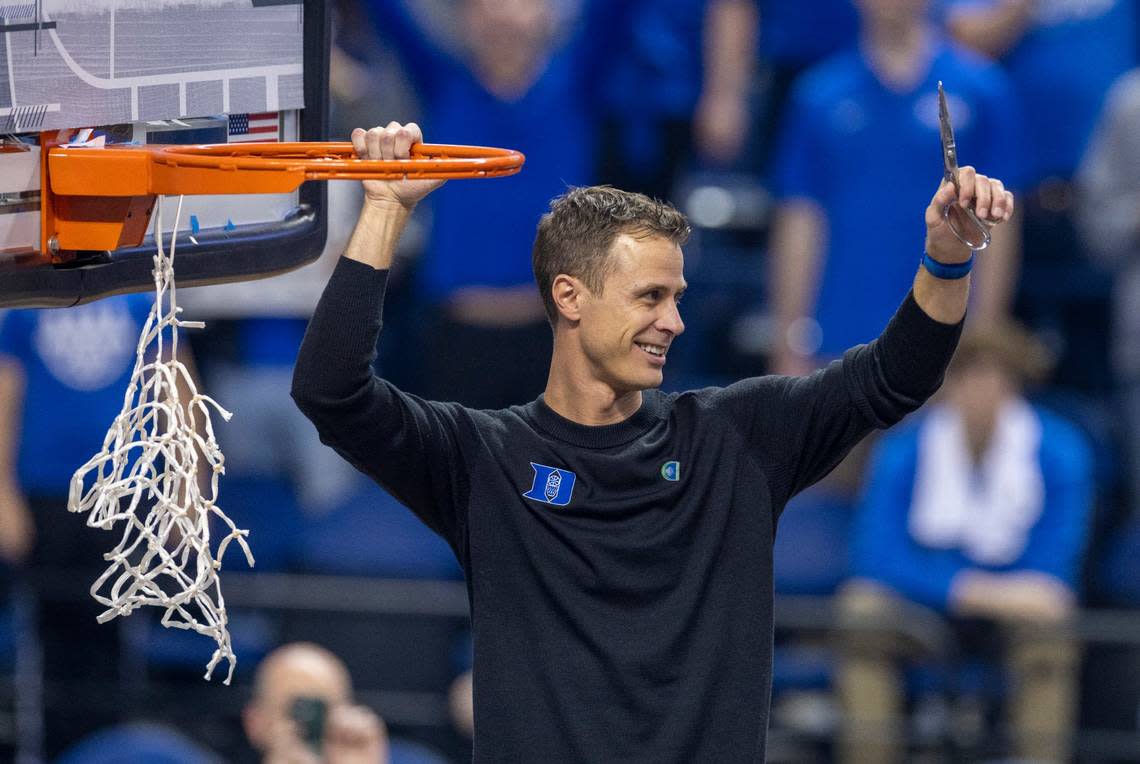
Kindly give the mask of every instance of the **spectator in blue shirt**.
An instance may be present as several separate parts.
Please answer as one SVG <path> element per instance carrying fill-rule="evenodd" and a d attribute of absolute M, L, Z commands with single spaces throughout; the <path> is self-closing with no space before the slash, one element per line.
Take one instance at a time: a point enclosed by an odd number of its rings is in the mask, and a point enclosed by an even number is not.
<path fill-rule="evenodd" d="M 44 674 L 49 681 L 116 677 L 117 629 L 95 622 L 104 608 L 85 594 L 106 566 L 103 555 L 119 541 L 119 535 L 87 527 L 84 518 L 67 512 L 71 475 L 100 450 L 109 427 L 120 411 L 135 361 L 139 337 L 153 298 L 145 295 L 118 296 L 66 309 L 10 310 L 0 318 L 0 556 L 10 563 L 28 565 L 30 582 L 38 593 L 38 629 L 42 645 Z M 113 718 L 92 713 L 80 719 L 58 711 L 46 714 L 45 733 L 50 755 Z M 42 586 L 45 576 L 63 572 L 72 576 L 76 596 L 62 600 Z"/>
<path fill-rule="evenodd" d="M 780 201 L 771 238 L 770 305 L 776 319 L 777 339 L 773 368 L 782 373 L 802 373 L 854 345 L 875 338 L 889 318 L 887 295 L 903 290 L 912 278 L 912 264 L 886 253 L 911 251 L 921 257 L 922 231 L 891 207 L 870 208 L 865 170 L 867 157 L 874 157 L 880 176 L 876 183 L 915 205 L 929 194 L 928 169 L 940 163 L 937 82 L 944 81 L 962 164 L 1000 168 L 994 172 L 1016 186 L 1020 173 L 1016 140 L 1019 122 L 1008 82 L 997 67 L 945 43 L 930 20 L 927 0 L 859 0 L 862 23 L 860 43 L 809 70 L 794 87 L 776 162 L 775 190 Z M 972 315 L 992 318 L 1007 309 L 1019 252 L 1018 237 L 1002 230 L 978 263 L 986 274 Z"/>
<path fill-rule="evenodd" d="M 620 159 L 627 168 L 639 160 L 648 165 L 648 152 L 638 146 L 646 131 L 636 129 L 639 124 L 657 123 L 659 131 L 649 145 L 657 147 L 669 144 L 664 163 L 657 163 L 657 181 L 662 184 L 692 152 L 687 150 L 688 122 L 691 113 L 695 155 L 708 165 L 765 169 L 791 84 L 806 69 L 855 41 L 858 17 L 850 0 L 813 0 L 807 3 L 790 0 L 670 0 L 641 2 L 629 50 L 619 61 L 606 89 L 611 113 L 627 113 L 621 142 L 630 156 Z M 603 144 L 604 157 L 617 152 L 617 142 Z M 628 188 L 648 192 L 633 174 Z M 754 145 L 753 157 L 741 157 L 748 144 Z M 758 89 L 757 70 L 763 70 L 763 87 Z M 761 96 L 758 109 L 749 104 L 755 95 Z M 758 125 L 749 124 L 758 116 Z"/>
<path fill-rule="evenodd" d="M 47 544 L 57 531 L 65 538 L 81 521 L 67 515 L 65 509 L 72 473 L 101 448 L 107 429 L 122 407 L 124 394 L 135 360 L 139 339 L 152 299 L 144 294 L 103 300 L 65 310 L 11 310 L 0 319 L 0 383 L 6 393 L 3 398 L 6 416 L 0 426 L 0 443 L 7 458 L 1 462 L 0 481 L 4 494 L 18 493 L 35 505 L 36 520 Z M 45 501 L 57 503 L 39 508 Z"/>
<path fill-rule="evenodd" d="M 1115 79 L 1136 64 L 1136 3 L 1132 0 L 946 0 L 946 24 L 952 35 L 966 45 L 1002 63 L 1009 75 L 1028 118 L 1024 127 L 1027 187 L 1036 186 L 1051 176 L 1068 181 L 1078 167 L 1108 91 Z"/>
<path fill-rule="evenodd" d="M 100 449 L 109 426 L 122 407 L 124 394 L 134 365 L 139 337 L 152 301 L 147 295 L 133 295 L 105 300 L 64 310 L 11 310 L 0 318 L 0 461 L 0 511 L 6 523 L 27 512 L 35 527 L 23 522 L 13 522 L 27 535 L 17 540 L 9 527 L 1 533 L 9 561 L 19 562 L 31 551 L 34 537 L 36 561 L 43 565 L 95 567 L 103 562 L 99 550 L 85 545 L 92 540 L 79 529 L 85 529 L 83 519 L 68 515 L 66 508 L 72 474 Z"/>
<path fill-rule="evenodd" d="M 1110 280 L 1088 262 L 1074 219 L 1077 198 L 1073 180 L 1112 82 L 1137 63 L 1137 5 L 1135 0 L 947 0 L 946 25 L 954 37 L 998 61 L 1007 71 L 1027 117 L 1022 137 L 1027 165 L 1021 205 L 1026 258 L 1017 301 L 1020 315 L 1067 338 L 1059 363 L 1056 377 L 1067 385 L 1103 394 L 1109 373 L 1107 346 Z"/>
<path fill-rule="evenodd" d="M 781 68 L 805 68 L 854 43 L 858 30 L 858 16 L 852 0 L 818 0 L 808 3 L 791 0 L 756 0 L 760 13 L 761 35 L 761 53 L 767 61 Z"/>
<path fill-rule="evenodd" d="M 757 139 L 760 151 L 762 168 L 767 171 L 774 152 L 774 146 L 792 85 L 802 73 L 821 61 L 855 43 L 858 33 L 858 16 L 852 0 L 815 0 L 808 2 L 793 0 L 754 0 L 759 12 L 759 55 L 766 74 L 766 80 Z"/>
<path fill-rule="evenodd" d="M 1074 721 L 1077 647 L 1060 633 L 1039 626 L 1061 623 L 1073 612 L 1094 497 L 1091 449 L 1083 434 L 1066 421 L 1026 401 L 1021 392 L 1023 382 L 1041 379 L 1050 362 L 1043 346 L 1014 324 L 996 323 L 967 330 L 949 371 L 940 402 L 906 430 L 885 437 L 873 458 L 869 480 L 852 529 L 852 576 L 842 596 L 844 613 L 896 624 L 906 607 L 917 605 L 943 615 L 995 623 L 1006 642 L 1006 663 L 1011 676 L 1008 710 L 1017 755 L 1031 761 L 1065 761 Z M 903 703 L 900 665 L 907 647 L 893 635 L 871 632 L 847 644 L 838 688 L 850 724 L 844 746 L 846 761 L 897 761 L 896 745 L 888 738 L 859 737 L 859 730 L 898 730 Z"/>
<path fill-rule="evenodd" d="M 1139 67 L 1123 75 L 1110 91 L 1100 123 L 1079 172 L 1078 220 L 1089 255 L 1113 274 L 1112 360 L 1115 388 L 1121 393 L 1124 430 L 1130 458 L 1127 472 L 1133 513 L 1140 518 L 1140 129 L 1140 71 Z"/>
<path fill-rule="evenodd" d="M 601 137 L 599 181 L 666 200 L 670 197 L 679 172 L 696 157 L 713 165 L 731 162 L 740 151 L 747 131 L 748 115 L 747 97 L 754 65 L 755 9 L 751 0 L 629 0 L 631 22 L 622 44 L 615 49 L 599 83 L 604 121 Z"/>
<path fill-rule="evenodd" d="M 149 764 L 223 764 L 223 760 L 173 729 L 166 726 L 147 723 L 130 723 L 101 730 L 85 739 L 65 752 L 54 764 L 136 764 L 142 762 Z"/>
<path fill-rule="evenodd" d="M 551 198 L 565 191 L 566 186 L 592 183 L 596 164 L 597 111 L 592 102 L 598 71 L 606 64 L 602 55 L 624 28 L 624 3 L 590 2 L 579 22 L 560 36 L 552 4 L 546 0 L 463 0 L 459 4 L 456 49 L 439 40 L 437 30 L 427 28 L 412 0 L 369 0 L 373 21 L 381 40 L 395 48 L 421 102 L 425 116 L 443 142 L 505 146 L 523 151 L 527 159 L 524 170 L 516 176 L 477 183 L 451 183 L 432 196 L 430 238 L 419 269 L 420 293 L 431 309 L 424 323 L 429 335 L 421 345 L 434 350 L 426 359 L 421 389 L 429 398 L 460 401 L 474 407 L 499 407 L 530 400 L 544 388 L 551 333 L 534 288 L 529 255 L 536 221 Z M 603 5 L 617 9 L 612 18 L 602 18 Z"/>

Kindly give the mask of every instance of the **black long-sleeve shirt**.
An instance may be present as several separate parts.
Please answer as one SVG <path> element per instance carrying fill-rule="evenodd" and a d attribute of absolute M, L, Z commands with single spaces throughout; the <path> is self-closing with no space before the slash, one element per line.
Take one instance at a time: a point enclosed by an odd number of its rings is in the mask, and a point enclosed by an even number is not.
<path fill-rule="evenodd" d="M 293 396 L 327 443 L 405 504 L 452 546 L 466 574 L 474 627 L 475 762 L 646 762 L 762 762 L 770 701 L 773 619 L 772 549 L 777 520 L 789 497 L 824 476 L 872 428 L 889 426 L 920 405 L 938 386 L 961 329 L 931 320 L 909 295 L 880 338 L 806 378 L 769 376 L 682 394 L 645 391 L 641 408 L 624 422 L 590 427 L 560 417 L 541 400 L 503 410 L 481 411 L 412 397 L 372 374 L 387 272 L 342 258 L 310 323 L 295 369 Z"/>

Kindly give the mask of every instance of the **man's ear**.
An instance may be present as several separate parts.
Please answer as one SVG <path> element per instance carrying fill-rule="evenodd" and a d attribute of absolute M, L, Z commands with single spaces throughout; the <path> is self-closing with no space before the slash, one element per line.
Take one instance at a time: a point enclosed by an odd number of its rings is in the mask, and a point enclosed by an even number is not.
<path fill-rule="evenodd" d="M 554 279 L 552 286 L 552 295 L 554 303 L 560 316 L 570 322 L 576 322 L 580 320 L 583 301 L 589 294 L 583 283 L 575 277 L 565 274 L 559 274 Z"/>

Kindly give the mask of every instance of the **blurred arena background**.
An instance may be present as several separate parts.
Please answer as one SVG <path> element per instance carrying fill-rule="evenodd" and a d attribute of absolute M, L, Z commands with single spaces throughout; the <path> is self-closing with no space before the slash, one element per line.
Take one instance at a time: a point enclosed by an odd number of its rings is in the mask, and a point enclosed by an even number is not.
<path fill-rule="evenodd" d="M 922 414 L 859 454 L 788 508 L 776 542 L 777 648 L 769 761 L 999 761 L 1020 752 L 1017 718 L 1029 696 L 1058 695 L 1046 760 L 1140 761 L 1140 133 L 1140 13 L 1131 0 L 340 0 L 334 9 L 331 139 L 344 140 L 354 127 L 416 120 L 432 142 L 510 146 L 528 155 L 522 174 L 473 187 L 452 183 L 421 205 L 392 275 L 378 368 L 402 389 L 428 397 L 492 408 L 531 401 L 543 388 L 551 338 L 530 273 L 530 246 L 539 214 L 566 186 L 606 183 L 668 199 L 689 216 L 695 232 L 686 253 L 685 336 L 669 358 L 668 389 L 725 384 L 748 374 L 806 372 L 876 334 L 902 298 L 922 254 L 921 213 L 940 177 L 935 81 L 946 80 L 962 163 L 1003 178 L 1021 200 L 1019 218 L 983 257 L 971 318 L 975 342 L 940 404 L 987 421 L 979 429 L 1008 447 L 977 468 L 1005 470 L 1007 498 L 1025 487 L 1010 475 L 1034 463 L 1037 501 L 1016 501 L 980 542 L 962 527 L 936 541 L 905 513 L 919 487 L 957 474 L 923 470 Z M 0 312 L 0 761 L 257 761 L 242 721 L 260 660 L 286 642 L 315 642 L 340 656 L 352 676 L 356 697 L 386 720 L 394 763 L 470 760 L 465 675 L 471 666 L 466 590 L 451 550 L 395 501 L 324 447 L 289 398 L 289 378 L 305 323 L 356 217 L 358 188 L 330 183 L 328 244 L 322 260 L 282 279 L 181 292 L 187 317 L 208 321 L 188 342 L 205 390 L 237 415 L 219 431 L 227 468 L 219 503 L 249 535 L 258 566 L 231 565 L 222 576 L 239 666 L 231 688 L 200 679 L 213 645 L 197 635 L 163 629 L 149 612 L 97 626 L 89 591 L 108 541 L 64 511 L 70 475 L 99 445 L 122 400 L 146 295 L 106 300 L 76 310 Z M 959 570 L 974 567 L 1026 581 L 1041 572 L 1061 589 L 1029 594 L 969 610 L 948 583 Z M 997 427 L 978 390 L 996 390 L 1037 412 L 1035 436 Z M 1058 649 L 1042 659 L 1015 647 L 1027 622 Z M 890 687 L 889 714 L 858 714 L 875 681 Z M 853 578 L 884 583 L 902 597 L 865 599 Z M 152 754 L 127 755 L 137 739 L 150 740 Z M 90 739 L 112 727 L 130 735 Z"/>

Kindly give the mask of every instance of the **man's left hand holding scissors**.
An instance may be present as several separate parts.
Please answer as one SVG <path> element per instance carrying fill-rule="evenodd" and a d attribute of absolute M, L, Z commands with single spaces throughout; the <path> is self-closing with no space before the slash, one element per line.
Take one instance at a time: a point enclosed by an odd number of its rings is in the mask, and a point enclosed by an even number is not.
<path fill-rule="evenodd" d="M 962 166 L 958 172 L 958 189 L 948 180 L 944 179 L 926 211 L 925 220 L 927 228 L 926 253 L 936 261 L 951 264 L 966 263 L 974 253 L 950 228 L 944 210 L 955 201 L 961 208 L 972 209 L 979 220 L 991 227 L 1009 220 L 1014 213 L 1014 198 L 1012 193 L 1006 190 L 1001 180 L 980 174 L 971 166 Z"/>
<path fill-rule="evenodd" d="M 983 223 L 992 226 L 1009 221 L 1014 212 L 1014 198 L 1000 180 L 977 173 L 973 167 L 965 166 L 959 169 L 957 190 L 951 181 L 944 179 L 925 211 L 926 235 L 925 256 L 914 283 L 914 298 L 927 315 L 942 323 L 953 324 L 961 321 L 965 314 L 969 291 L 969 272 L 975 253 L 951 229 L 945 212 L 947 206 L 955 203 L 973 211 Z"/>

